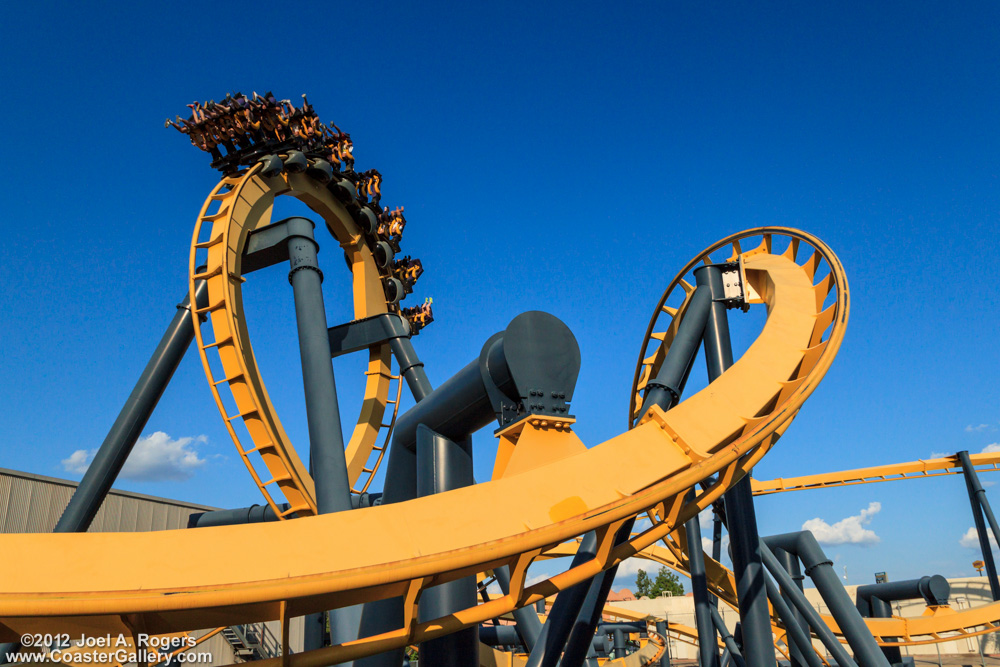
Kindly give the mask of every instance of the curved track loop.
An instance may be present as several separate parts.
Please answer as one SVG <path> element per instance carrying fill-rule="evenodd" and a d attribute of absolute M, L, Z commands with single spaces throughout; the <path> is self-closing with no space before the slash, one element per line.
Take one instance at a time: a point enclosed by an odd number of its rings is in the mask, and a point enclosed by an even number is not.
<path fill-rule="evenodd" d="M 378 268 L 365 240 L 346 208 L 321 184 L 302 174 L 261 177 L 259 164 L 240 176 L 223 178 L 205 201 L 197 220 L 190 255 L 190 292 L 199 278 L 208 281 L 208 307 L 192 311 L 197 344 L 213 395 L 238 451 L 265 499 L 279 517 L 315 515 L 316 509 L 314 483 L 285 432 L 268 395 L 251 346 L 243 310 L 241 261 L 249 233 L 269 224 L 274 198 L 283 195 L 298 198 L 324 219 L 331 234 L 344 249 L 353 275 L 355 320 L 388 312 Z M 399 379 L 390 372 L 391 353 L 388 343 L 370 348 L 364 399 L 357 423 L 346 447 L 349 479 L 356 493 L 367 489 L 384 453 L 385 445 L 375 445 L 382 426 L 391 429 L 398 411 Z M 291 507 L 284 511 L 279 510 L 272 489 L 278 487 Z M 263 481 L 252 460 L 253 454 L 259 456 L 271 477 Z M 388 400 L 390 381 L 397 381 L 396 399 Z M 389 424 L 382 423 L 388 403 L 394 403 Z M 233 427 L 241 420 L 250 443 Z M 209 331 L 202 327 L 199 315 L 207 317 Z M 222 388 L 228 388 L 230 401 L 223 401 Z M 230 414 L 225 404 L 235 405 L 235 413 Z M 221 376 L 216 376 L 212 368 L 221 368 Z"/>
<path fill-rule="evenodd" d="M 760 246 L 745 256 L 747 274 L 768 310 L 767 323 L 747 352 L 710 386 L 666 413 L 654 406 L 632 430 L 580 454 L 500 479 L 407 502 L 283 522 L 149 533 L 3 535 L 0 542 L 8 561 L 0 576 L 0 641 L 44 628 L 66 632 L 139 628 L 156 633 L 291 617 L 390 596 L 404 596 L 405 619 L 402 628 L 340 645 L 260 662 L 260 667 L 307 667 L 340 662 L 430 639 L 495 617 L 554 594 L 630 557 L 668 535 L 675 527 L 713 502 L 773 446 L 829 367 L 843 337 L 848 311 L 847 283 L 838 260 L 820 241 L 806 234 L 774 227 L 737 236 L 763 235 Z M 425 588 L 506 564 L 511 567 L 511 593 L 422 624 L 415 619 L 419 595 Z M 599 537 L 596 558 L 527 587 L 527 567 L 544 551 L 593 529 Z M 803 267 L 789 254 L 771 254 L 771 234 L 789 234 L 815 249 Z M 615 535 L 626 519 L 647 512 L 655 519 L 652 526 L 615 547 Z M 208 277 L 225 296 L 235 278 L 210 270 Z M 716 482 L 687 502 L 687 492 L 714 475 Z M 830 272 L 815 285 L 816 268 L 822 259 Z M 551 431 L 555 426 L 536 418 L 530 429 Z M 822 308 L 831 292 L 834 305 Z"/>

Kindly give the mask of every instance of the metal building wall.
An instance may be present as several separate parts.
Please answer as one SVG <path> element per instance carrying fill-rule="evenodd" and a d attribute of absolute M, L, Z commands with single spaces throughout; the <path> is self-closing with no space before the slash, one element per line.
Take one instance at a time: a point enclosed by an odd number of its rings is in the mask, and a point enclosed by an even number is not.
<path fill-rule="evenodd" d="M 77 485 L 76 482 L 0 468 L 0 533 L 20 533 L 51 532 Z M 97 515 L 89 532 L 134 532 L 186 528 L 189 515 L 193 513 L 210 510 L 215 508 L 123 491 L 112 490 Z"/>
<path fill-rule="evenodd" d="M 52 531 L 78 483 L 71 481 L 0 468 L 0 533 L 31 533 Z M 190 514 L 217 508 L 116 490 L 112 490 L 99 511 L 88 532 L 137 532 L 186 528 Z M 212 661 L 203 664 L 207 666 L 231 664 L 238 661 L 231 646 L 221 635 L 215 635 L 192 651 L 211 653 Z M 192 632 L 197 637 L 205 634 L 208 630 Z"/>

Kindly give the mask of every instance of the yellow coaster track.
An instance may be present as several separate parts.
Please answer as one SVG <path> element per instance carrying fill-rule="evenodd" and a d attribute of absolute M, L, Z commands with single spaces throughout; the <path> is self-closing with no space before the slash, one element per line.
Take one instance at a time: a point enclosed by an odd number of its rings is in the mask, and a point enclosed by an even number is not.
<path fill-rule="evenodd" d="M 778 478 L 771 480 L 751 480 L 753 495 L 767 495 L 784 492 L 837 487 L 883 482 L 909 480 L 958 474 L 962 474 L 962 466 L 955 455 L 947 457 L 884 465 L 850 470 L 788 478 Z M 969 455 L 970 460 L 977 473 L 1000 470 L 1000 453 L 987 452 Z"/>
<path fill-rule="evenodd" d="M 657 542 L 690 516 L 705 508 L 742 476 L 775 444 L 831 363 L 843 337 L 848 311 L 847 283 L 838 259 L 818 239 L 794 230 L 763 228 L 726 238 L 713 248 L 728 246 L 743 264 L 748 284 L 769 313 L 762 332 L 746 354 L 713 383 L 666 413 L 654 406 L 630 431 L 581 453 L 477 485 L 402 503 L 273 523 L 145 533 L 3 535 L 0 542 L 8 559 L 0 580 L 0 640 L 11 640 L 24 631 L 113 632 L 132 630 L 159 633 L 276 619 L 286 628 L 290 617 L 390 596 L 404 596 L 406 615 L 403 627 L 373 637 L 269 661 L 261 667 L 321 665 L 346 660 L 437 637 L 530 604 L 584 580 Z M 274 192 L 290 191 L 318 211 L 362 267 L 355 270 L 355 312 L 369 314 L 386 306 L 364 259 L 365 249 L 351 243 L 352 222 L 340 216 L 336 201 L 301 174 L 267 181 L 250 172 L 240 179 L 225 181 L 213 196 L 229 208 L 212 213 L 203 210 L 200 220 L 244 219 L 237 236 L 220 231 L 197 241 L 209 253 L 208 269 L 195 276 L 210 280 L 209 314 L 216 338 L 198 344 L 237 359 L 231 364 L 240 374 L 212 380 L 241 393 L 239 414 L 261 439 L 253 442 L 294 507 L 309 504 L 309 480 L 299 460 L 280 450 L 280 428 L 264 391 L 235 342 L 245 335 L 245 322 L 232 319 L 239 296 L 239 245 L 247 230 L 264 222 Z M 439 619 L 417 623 L 416 608 L 421 590 L 505 564 L 511 567 L 511 593 Z M 527 587 L 527 567 L 547 549 L 593 529 L 599 537 L 596 558 Z M 546 434 L 554 440 L 573 436 L 569 426 L 534 418 L 511 441 L 521 441 L 527 433 Z M 647 512 L 655 519 L 652 526 L 616 547 L 615 534 L 626 519 Z M 780 234 L 791 238 L 790 252 L 772 253 L 772 239 Z M 699 482 L 714 477 L 715 482 L 688 502 L 685 497 Z M 810 249 L 804 266 L 794 261 L 800 244 Z M 760 243 L 745 253 L 740 248 L 755 237 Z M 821 263 L 829 272 L 814 282 Z"/>
<path fill-rule="evenodd" d="M 284 174 L 265 179 L 259 164 L 240 176 L 223 178 L 205 201 L 196 223 L 190 256 L 190 289 L 193 296 L 196 281 L 203 279 L 208 283 L 208 306 L 192 311 L 197 343 L 212 392 L 229 432 L 256 485 L 279 517 L 315 515 L 316 509 L 314 483 L 285 432 L 268 395 L 252 349 L 243 310 L 241 262 L 249 233 L 269 224 L 274 198 L 282 195 L 298 198 L 324 219 L 331 234 L 343 248 L 353 274 L 354 316 L 357 320 L 389 312 L 382 286 L 382 275 L 364 238 L 348 211 L 322 184 L 303 174 Z M 349 479 L 356 492 L 365 491 L 383 455 L 398 409 L 400 381 L 390 370 L 391 354 L 388 342 L 370 348 L 364 399 L 358 420 L 346 449 Z M 270 489 L 278 487 L 291 506 L 281 512 Z M 250 457 L 259 456 L 271 477 L 263 481 Z M 394 405 L 389 423 L 382 424 L 388 403 Z M 383 444 L 376 444 L 381 428 L 389 428 Z M 395 398 L 389 399 L 390 382 L 396 382 Z M 209 328 L 201 327 L 200 316 L 207 316 Z M 245 427 L 242 438 L 236 427 L 239 422 Z M 228 412 L 227 404 L 235 406 L 234 412 Z M 217 376 L 212 366 L 222 369 Z"/>

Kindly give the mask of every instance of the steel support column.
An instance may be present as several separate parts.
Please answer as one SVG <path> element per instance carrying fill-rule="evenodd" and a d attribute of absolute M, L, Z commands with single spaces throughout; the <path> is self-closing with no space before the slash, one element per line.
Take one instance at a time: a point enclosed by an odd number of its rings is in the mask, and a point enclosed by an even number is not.
<path fill-rule="evenodd" d="M 800 591 L 804 591 L 803 578 L 798 559 L 788 552 L 782 549 L 775 549 L 774 554 Z M 807 663 L 812 667 L 820 667 L 813 664 L 808 657 L 810 653 L 815 654 L 810 640 L 808 644 L 809 650 L 804 653 L 797 643 L 793 643 L 789 648 L 790 667 L 801 667 Z M 788 627 L 793 623 L 808 635 L 808 626 L 804 618 L 792 604 L 789 596 L 784 589 L 780 587 L 780 595 L 786 607 L 791 611 L 786 623 Z M 768 594 L 771 598 L 771 590 L 769 586 Z"/>
<path fill-rule="evenodd" d="M 789 649 L 789 656 L 795 655 L 799 665 L 808 665 L 808 667 L 823 667 L 823 663 L 813 648 L 807 624 L 800 618 L 781 593 L 778 586 L 769 578 L 765 577 L 765 582 L 767 594 L 779 618 L 783 622 L 786 632 L 786 643 Z"/>
<path fill-rule="evenodd" d="M 53 531 L 59 533 L 86 532 L 127 459 L 166 387 L 194 337 L 194 327 L 190 311 L 189 296 L 185 296 L 132 391 L 60 518 Z M 195 291 L 197 307 L 207 307 L 207 282 L 198 280 Z"/>
<path fill-rule="evenodd" d="M 623 630 L 616 628 L 612 630 L 613 640 L 613 658 L 617 659 L 624 658 L 627 651 L 626 636 Z"/>
<path fill-rule="evenodd" d="M 542 625 L 535 607 L 531 605 L 514 610 L 513 614 L 516 630 L 528 653 L 533 649 L 541 632 Z M 503 566 L 493 570 L 498 585 L 505 596 L 509 593 L 510 580 L 508 566 Z"/>
<path fill-rule="evenodd" d="M 558 593 L 534 649 L 530 654 L 525 667 L 556 667 L 569 635 L 590 588 L 590 580 L 586 580 Z M 589 532 L 584 536 L 570 566 L 575 567 L 593 559 L 596 553 L 597 541 L 595 532 Z"/>
<path fill-rule="evenodd" d="M 744 640 L 743 655 L 749 667 L 776 667 L 772 640 L 770 618 L 764 581 L 765 574 L 759 549 L 759 540 L 749 474 L 725 493 L 725 503 L 741 621 Z M 707 289 L 713 298 L 704 334 L 704 343 L 709 383 L 719 377 L 733 362 L 726 306 L 723 301 L 725 295 L 721 268 L 717 266 L 703 266 L 694 270 L 697 289 Z"/>
<path fill-rule="evenodd" d="M 406 381 L 414 400 L 418 402 L 431 393 L 432 387 L 424 369 L 424 365 L 419 359 L 414 349 L 410 338 L 391 338 L 390 346 L 400 368 L 400 373 Z"/>
<path fill-rule="evenodd" d="M 194 338 L 194 330 L 190 307 L 190 296 L 186 294 L 116 419 L 53 530 L 57 533 L 86 532 L 91 524 L 121 470 L 176 369 Z M 207 307 L 207 282 L 198 280 L 195 292 L 196 308 Z M 8 654 L 17 654 L 19 647 L 18 643 L 0 643 L 0 664 L 6 663 Z"/>
<path fill-rule="evenodd" d="M 669 634 L 666 621 L 656 621 L 655 625 L 657 633 L 663 637 L 665 644 L 664 652 L 659 662 L 659 667 L 671 667 L 670 656 L 670 643 Z"/>
<path fill-rule="evenodd" d="M 707 580 L 701 536 L 700 519 L 697 513 L 683 525 L 684 526 L 689 562 L 689 569 L 695 612 L 696 625 L 698 636 L 699 667 L 719 667 L 719 654 L 716 641 L 716 631 L 711 612 L 713 607 L 707 587 Z M 689 491 L 687 501 L 690 502 L 694 497 L 694 491 Z"/>
<path fill-rule="evenodd" d="M 710 611 L 713 623 L 724 645 L 728 651 L 733 662 L 739 667 L 745 667 L 745 662 L 741 652 L 733 635 L 729 630 L 716 606 L 710 606 Z"/>
<path fill-rule="evenodd" d="M 553 382 L 542 401 L 548 403 L 548 396 L 559 394 L 566 402 L 570 401 L 579 369 L 579 346 L 567 326 L 552 315 L 529 311 L 514 318 L 505 330 L 489 339 L 477 358 L 432 392 L 423 374 L 406 353 L 397 348 L 402 364 L 412 367 L 412 377 L 420 381 L 414 395 L 418 400 L 416 405 L 398 418 L 388 456 L 383 504 L 407 501 L 417 496 L 416 432 L 419 426 L 424 425 L 452 441 L 460 442 L 495 419 L 503 426 L 512 423 L 516 416 L 507 409 L 528 395 L 528 387 L 537 388 Z M 362 620 L 361 636 L 366 637 L 401 628 L 404 619 L 402 599 L 398 597 L 367 604 Z M 397 667 L 403 659 L 400 649 L 361 659 L 356 662 L 357 667 Z M 518 368 L 524 387 L 518 387 L 511 373 L 511 364 Z M 415 383 L 407 376 L 412 391 Z"/>
<path fill-rule="evenodd" d="M 840 667 L 848 667 L 855 662 L 809 602 L 804 593 L 796 586 L 791 577 L 780 564 L 767 545 L 762 540 L 760 549 L 765 567 L 775 579 L 791 601 L 797 611 L 805 617 L 806 621 Z"/>
<path fill-rule="evenodd" d="M 967 451 L 960 451 L 957 455 L 962 466 L 979 541 L 990 587 L 991 596 L 994 601 L 1000 600 L 1000 581 L 986 528 L 983 513 L 987 515 L 996 540 L 1000 543 L 1000 536 L 996 522 L 974 468 L 971 463 Z"/>
<path fill-rule="evenodd" d="M 889 667 L 889 664 L 854 604 L 850 600 L 842 583 L 834 570 L 832 561 L 827 558 L 812 533 L 808 531 L 773 536 L 762 539 L 762 543 L 789 551 L 801 560 L 805 568 L 805 573 L 811 578 L 852 649 L 858 663 L 863 667 Z"/>
<path fill-rule="evenodd" d="M 601 620 L 604 607 L 618 568 L 614 566 L 592 578 L 588 592 L 567 639 L 562 659 L 558 663 L 559 667 L 581 667 L 587 659 L 592 657 L 594 635 Z M 624 543 L 630 536 L 635 519 L 630 519 L 625 522 L 619 530 L 615 539 L 615 546 Z"/>
<path fill-rule="evenodd" d="M 310 470 L 315 482 L 317 509 L 319 515 L 351 510 L 350 490 L 334 373 L 332 366 L 327 320 L 321 285 L 323 277 L 318 264 L 318 245 L 313 237 L 314 223 L 306 218 L 290 218 L 285 220 L 290 271 L 288 277 L 293 290 L 310 446 Z M 331 643 L 337 644 L 357 638 L 360 615 L 360 607 L 347 607 L 328 612 Z M 323 647 L 326 632 L 324 614 L 309 614 L 305 620 L 305 650 Z"/>
<path fill-rule="evenodd" d="M 416 439 L 417 461 L 417 494 L 422 497 L 474 485 L 471 438 L 457 443 L 422 424 L 417 427 Z M 420 663 L 443 667 L 476 667 L 478 663 L 478 626 L 473 626 L 451 634 L 424 642 L 419 647 Z M 441 617 L 476 605 L 476 576 L 470 576 L 455 581 L 443 583 L 423 591 L 419 604 L 419 617 L 421 622 Z"/>

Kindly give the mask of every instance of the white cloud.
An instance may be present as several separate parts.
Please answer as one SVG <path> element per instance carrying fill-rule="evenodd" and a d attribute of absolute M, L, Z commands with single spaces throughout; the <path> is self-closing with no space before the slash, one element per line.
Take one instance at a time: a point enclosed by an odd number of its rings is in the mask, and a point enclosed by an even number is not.
<path fill-rule="evenodd" d="M 996 442 L 987 445 L 982 449 L 980 453 L 995 453 L 1000 452 L 1000 442 Z"/>
<path fill-rule="evenodd" d="M 873 530 L 864 528 L 881 509 L 881 504 L 877 502 L 872 502 L 857 515 L 847 517 L 831 525 L 820 518 L 814 518 L 807 521 L 802 525 L 802 530 L 811 530 L 819 543 L 827 545 L 850 544 L 869 545 L 879 543 L 880 539 Z"/>
<path fill-rule="evenodd" d="M 970 425 L 965 426 L 965 431 L 971 433 L 978 432 L 982 432 L 988 430 L 993 430 L 989 424 Z"/>
<path fill-rule="evenodd" d="M 157 431 L 138 440 L 121 471 L 120 478 L 138 481 L 182 481 L 190 478 L 196 469 L 205 464 L 206 460 L 198 455 L 194 447 L 207 441 L 207 436 L 189 437 L 173 439 L 164 432 Z M 61 461 L 65 471 L 81 475 L 86 472 L 98 450 L 75 450 L 68 458 Z"/>
<path fill-rule="evenodd" d="M 979 550 L 980 548 L 979 539 L 975 527 L 970 527 L 960 539 L 959 544 L 963 547 Z M 997 550 L 998 546 L 995 538 L 992 534 L 991 531 L 987 531 L 992 548 Z"/>
<path fill-rule="evenodd" d="M 929 457 L 930 459 L 945 458 L 952 456 L 952 454 L 943 452 L 931 452 Z"/>
<path fill-rule="evenodd" d="M 631 577 L 636 575 L 640 569 L 644 570 L 648 574 L 655 574 L 659 566 L 655 563 L 646 559 L 633 557 L 620 562 L 616 575 L 616 581 L 618 577 Z"/>

